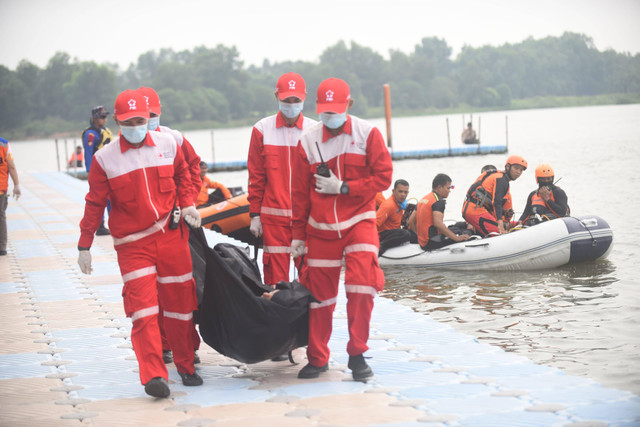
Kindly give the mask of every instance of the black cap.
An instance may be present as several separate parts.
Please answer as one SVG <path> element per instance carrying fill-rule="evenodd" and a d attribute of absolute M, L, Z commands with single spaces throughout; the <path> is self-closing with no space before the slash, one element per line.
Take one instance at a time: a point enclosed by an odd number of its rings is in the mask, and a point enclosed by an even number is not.
<path fill-rule="evenodd" d="M 108 113 L 105 108 L 102 105 L 94 107 L 91 111 L 91 116 L 93 119 L 98 118 L 106 118 L 108 114 Z"/>

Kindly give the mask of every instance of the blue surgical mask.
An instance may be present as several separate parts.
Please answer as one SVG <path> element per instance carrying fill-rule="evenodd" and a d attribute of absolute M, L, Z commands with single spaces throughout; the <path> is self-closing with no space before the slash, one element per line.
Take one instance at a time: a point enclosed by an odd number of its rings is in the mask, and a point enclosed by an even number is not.
<path fill-rule="evenodd" d="M 279 108 L 283 115 L 288 118 L 292 119 L 297 118 L 303 109 L 303 102 L 295 103 L 286 103 L 279 100 Z"/>
<path fill-rule="evenodd" d="M 122 136 L 128 141 L 135 144 L 141 142 L 145 139 L 148 129 L 146 122 L 145 124 L 137 126 L 121 126 L 120 129 Z"/>
<path fill-rule="evenodd" d="M 343 125 L 346 122 L 347 116 L 346 110 L 345 112 L 340 114 L 336 113 L 320 113 L 319 115 L 321 120 L 326 127 L 330 129 L 336 129 Z"/>
<path fill-rule="evenodd" d="M 160 116 L 155 116 L 157 117 L 153 117 L 149 118 L 147 125 L 148 125 L 148 130 L 154 131 L 158 128 L 160 121 Z"/>
<path fill-rule="evenodd" d="M 403 209 L 404 210 L 406 210 L 407 206 L 407 200 L 406 200 L 401 203 L 399 203 L 399 207 Z"/>

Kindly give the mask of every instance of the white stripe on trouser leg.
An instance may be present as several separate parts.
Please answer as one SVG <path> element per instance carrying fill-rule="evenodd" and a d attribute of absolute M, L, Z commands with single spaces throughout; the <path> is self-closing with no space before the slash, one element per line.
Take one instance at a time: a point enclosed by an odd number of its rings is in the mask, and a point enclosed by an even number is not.
<path fill-rule="evenodd" d="M 337 268 L 342 267 L 342 260 L 337 260 L 317 259 L 307 259 L 307 264 L 309 267 L 332 268 L 339 267 Z"/>
<path fill-rule="evenodd" d="M 135 312 L 131 315 L 131 321 L 134 322 L 139 319 L 153 315 L 159 313 L 159 306 L 155 305 L 157 306 L 154 306 L 142 309 Z"/>
<path fill-rule="evenodd" d="M 368 294 L 374 297 L 375 297 L 377 293 L 376 289 L 370 286 L 360 285 L 346 285 L 345 283 L 345 287 L 346 293 L 351 293 Z"/>
<path fill-rule="evenodd" d="M 178 276 L 158 276 L 157 280 L 159 284 L 160 283 L 183 283 L 193 278 L 192 273 L 191 272 L 186 274 Z"/>
<path fill-rule="evenodd" d="M 290 253 L 290 247 L 288 246 L 264 246 L 263 249 L 265 253 Z"/>
<path fill-rule="evenodd" d="M 156 267 L 154 266 L 149 266 L 151 267 L 147 267 L 132 271 L 132 272 L 127 273 L 122 276 L 123 282 L 126 283 L 129 281 L 142 277 L 153 274 L 156 274 Z"/>
<path fill-rule="evenodd" d="M 329 306 L 336 304 L 337 300 L 337 297 L 333 297 L 335 298 L 328 299 L 324 301 L 317 303 L 314 302 L 310 303 L 310 309 L 316 309 Z"/>
<path fill-rule="evenodd" d="M 361 243 L 362 244 L 358 244 L 350 245 L 346 246 L 344 250 L 345 254 L 355 252 L 372 252 L 376 254 L 378 253 L 379 249 L 374 245 L 373 244 Z"/>
<path fill-rule="evenodd" d="M 179 313 L 175 312 L 163 311 L 163 316 L 166 318 L 173 318 L 179 320 L 187 321 L 192 319 L 193 317 L 193 312 L 185 313 Z"/>

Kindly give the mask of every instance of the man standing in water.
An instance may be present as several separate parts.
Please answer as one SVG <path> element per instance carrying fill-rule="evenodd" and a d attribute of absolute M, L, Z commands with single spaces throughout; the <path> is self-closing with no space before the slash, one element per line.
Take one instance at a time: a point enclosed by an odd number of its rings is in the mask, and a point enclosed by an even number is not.
<path fill-rule="evenodd" d="M 109 221 L 124 285 L 122 292 L 125 312 L 132 321 L 131 341 L 139 364 L 139 375 L 146 392 L 150 396 L 167 398 L 170 393 L 167 370 L 163 361 L 158 316 L 161 304 L 165 321 L 165 327 L 178 372 L 185 386 L 201 386 L 202 380 L 195 371 L 192 335 L 193 311 L 198 307 L 187 233 L 183 232 L 180 216 L 188 225 L 200 227 L 200 217 L 193 203 L 193 189 L 186 185 L 178 186 L 178 182 L 190 182 L 190 177 L 182 152 L 170 134 L 148 131 L 149 110 L 145 99 L 139 91 L 127 90 L 117 96 L 115 104 L 115 117 L 122 135 L 95 154 L 94 163 L 89 173 L 89 191 L 87 195 L 84 215 L 80 224 L 81 234 L 78 244 L 78 263 L 83 273 L 90 274 L 92 270 L 90 248 L 108 198 L 114 204 Z"/>
<path fill-rule="evenodd" d="M 329 351 L 328 343 L 331 335 L 333 313 L 336 303 L 343 258 L 345 265 L 344 283 L 348 300 L 347 307 L 350 338 L 347 347 L 349 358 L 348 366 L 355 381 L 364 381 L 373 376 L 373 372 L 364 359 L 363 353 L 368 350 L 369 328 L 374 296 L 384 287 L 384 275 L 378 263 L 379 244 L 376 224 L 375 195 L 390 186 L 393 172 L 391 157 L 379 130 L 367 122 L 347 113 L 353 104 L 348 83 L 336 78 L 328 78 L 321 83 L 317 92 L 317 111 L 322 121 L 312 126 L 302 134 L 294 167 L 293 196 L 293 239 L 291 249 L 291 256 L 306 255 L 300 280 L 320 302 L 311 304 L 309 314 L 309 343 L 307 349 L 308 364 L 298 373 L 298 378 L 315 378 L 328 369 Z"/>

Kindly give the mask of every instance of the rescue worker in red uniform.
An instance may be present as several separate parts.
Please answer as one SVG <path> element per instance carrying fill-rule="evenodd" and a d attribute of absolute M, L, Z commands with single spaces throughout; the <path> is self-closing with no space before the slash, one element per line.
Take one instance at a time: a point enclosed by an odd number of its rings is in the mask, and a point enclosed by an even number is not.
<path fill-rule="evenodd" d="M 481 174 L 467 192 L 462 211 L 463 218 L 475 228 L 476 232 L 484 236 L 494 233 L 504 234 L 508 232 L 513 211 L 509 183 L 519 178 L 527 167 L 527 162 L 522 156 L 512 155 L 507 160 L 504 171 L 494 172 L 490 170 Z"/>
<path fill-rule="evenodd" d="M 166 133 L 172 136 L 180 148 L 184 156 L 185 161 L 188 165 L 190 176 L 190 184 L 194 203 L 199 194 L 202 183 L 200 176 L 200 164 L 201 158 L 197 154 L 189 141 L 180 132 L 165 126 L 160 126 L 161 106 L 159 96 L 153 88 L 147 87 L 141 87 L 137 90 L 142 94 L 146 101 L 149 109 L 149 120 L 147 123 L 148 130 Z M 173 363 L 173 357 L 169 343 L 165 332 L 162 306 L 160 304 L 158 319 L 162 342 L 163 352 L 163 359 L 165 363 Z M 200 363 L 200 359 L 196 352 L 200 346 L 201 340 L 194 323 L 191 332 L 194 345 L 194 359 L 195 363 Z M 182 186 L 188 183 L 181 183 Z"/>
<path fill-rule="evenodd" d="M 162 304 L 167 336 L 174 352 L 175 364 L 185 386 L 202 385 L 202 380 L 195 371 L 193 361 L 194 355 L 191 331 L 197 300 L 187 235 L 179 217 L 192 227 L 200 227 L 200 217 L 193 203 L 193 189 L 187 185 L 177 186 L 181 182 L 190 182 L 189 171 L 182 152 L 173 137 L 167 133 L 149 132 L 147 126 L 149 111 L 145 98 L 138 91 L 126 90 L 118 95 L 114 107 L 116 121 L 120 127 L 120 136 L 96 153 L 88 178 L 90 188 L 86 196 L 85 212 L 80 224 L 81 234 L 78 244 L 78 263 L 83 273 L 91 274 L 91 258 L 90 249 L 95 231 L 99 226 L 107 199 L 111 200 L 112 206 L 109 223 L 124 284 L 123 291 L 124 312 L 132 319 L 131 341 L 139 364 L 139 376 L 147 394 L 156 397 L 168 397 L 170 393 L 167 370 L 162 358 L 162 347 L 158 323 L 159 303 Z"/>
<path fill-rule="evenodd" d="M 415 222 L 416 232 L 418 236 L 418 242 L 423 250 L 434 250 L 456 242 L 460 242 L 469 239 L 470 231 L 457 229 L 455 226 L 447 227 L 444 222 L 444 213 L 446 205 L 446 199 L 454 187 L 451 182 L 451 178 L 445 174 L 439 174 L 434 177 L 432 184 L 432 192 L 423 197 L 418 203 L 416 211 Z"/>
<path fill-rule="evenodd" d="M 8 240 L 6 216 L 6 210 L 8 206 L 9 191 L 8 190 L 8 178 L 11 177 L 13 184 L 13 196 L 17 202 L 21 194 L 18 174 L 11 151 L 8 140 L 0 137 L 0 256 L 7 256 L 7 244 Z"/>
<path fill-rule="evenodd" d="M 279 113 L 262 119 L 253 126 L 247 162 L 249 175 L 248 196 L 251 220 L 250 231 L 256 237 L 263 237 L 263 263 L 264 283 L 273 286 L 280 281 L 289 281 L 292 216 L 292 206 L 291 187 L 296 178 L 292 173 L 292 164 L 301 132 L 317 122 L 303 116 L 302 111 L 306 93 L 305 80 L 298 74 L 290 72 L 283 75 L 278 79 L 275 94 L 279 104 Z"/>
<path fill-rule="evenodd" d="M 554 184 L 554 172 L 552 166 L 546 163 L 542 163 L 535 169 L 536 180 L 539 188 L 531 192 L 528 197 L 526 206 L 518 222 L 518 225 L 532 225 L 549 220 L 567 216 L 569 215 L 568 198 L 564 190 Z"/>
<path fill-rule="evenodd" d="M 322 121 L 312 126 L 302 134 L 298 147 L 298 156 L 295 163 L 293 187 L 293 240 L 290 254 L 295 257 L 306 253 L 300 280 L 320 302 L 311 304 L 309 315 L 309 341 L 307 349 L 308 364 L 298 373 L 298 378 L 314 378 L 327 369 L 330 353 L 328 345 L 332 329 L 332 317 L 336 302 L 343 257 L 345 264 L 344 284 L 348 300 L 347 304 L 349 337 L 347 348 L 349 359 L 348 365 L 355 380 L 363 381 L 373 376 L 373 372 L 364 359 L 363 354 L 368 348 L 369 327 L 374 295 L 384 287 L 384 274 L 379 266 L 377 256 L 379 244 L 376 226 L 375 194 L 390 187 L 393 169 L 391 158 L 380 131 L 368 122 L 347 114 L 353 103 L 348 84 L 338 78 L 329 78 L 321 83 L 317 92 L 317 111 Z"/>

